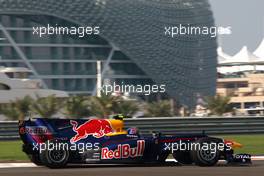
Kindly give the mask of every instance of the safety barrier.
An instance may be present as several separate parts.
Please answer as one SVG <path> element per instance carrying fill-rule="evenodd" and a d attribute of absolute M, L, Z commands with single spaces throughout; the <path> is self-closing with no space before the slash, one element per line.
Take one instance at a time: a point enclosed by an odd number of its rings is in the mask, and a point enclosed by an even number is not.
<path fill-rule="evenodd" d="M 169 134 L 204 133 L 212 135 L 223 134 L 241 134 L 264 133 L 264 117 L 205 117 L 201 118 L 187 117 L 160 117 L 158 118 L 143 118 L 129 119 L 125 119 L 125 128 L 133 127 L 137 127 L 141 134 L 150 134 L 154 131 L 169 135 Z M 18 130 L 18 122 L 14 121 L 0 121 L 0 140 L 15 140 L 19 139 Z"/>

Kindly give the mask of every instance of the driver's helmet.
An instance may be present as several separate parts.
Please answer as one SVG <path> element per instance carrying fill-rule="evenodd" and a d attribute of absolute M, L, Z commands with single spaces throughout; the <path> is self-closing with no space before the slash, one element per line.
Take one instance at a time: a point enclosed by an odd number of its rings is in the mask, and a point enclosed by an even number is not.
<path fill-rule="evenodd" d="M 130 135 L 138 135 L 139 133 L 138 129 L 134 127 L 129 128 L 127 130 L 127 134 Z"/>

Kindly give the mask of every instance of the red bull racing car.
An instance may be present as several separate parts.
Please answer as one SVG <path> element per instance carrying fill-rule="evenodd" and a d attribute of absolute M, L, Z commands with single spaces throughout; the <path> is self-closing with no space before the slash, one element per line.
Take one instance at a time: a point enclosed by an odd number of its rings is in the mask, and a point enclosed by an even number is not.
<path fill-rule="evenodd" d="M 124 130 L 124 121 L 117 116 L 113 119 L 47 119 L 43 118 L 31 119 L 23 121 L 19 121 L 19 133 L 23 143 L 23 150 L 36 165 L 44 165 L 51 168 L 57 168 L 64 167 L 68 164 L 81 163 L 103 163 L 138 164 L 143 163 L 145 164 L 152 163 L 162 164 L 166 162 L 166 158 L 171 154 L 180 164 L 195 164 L 201 166 L 213 166 L 221 159 L 225 160 L 229 163 L 237 162 L 246 164 L 251 162 L 250 154 L 245 154 L 233 155 L 233 149 L 242 145 L 233 141 L 228 141 L 223 139 L 210 137 L 204 134 L 168 135 L 162 135 L 159 133 L 154 133 L 149 136 L 142 136 L 135 127 Z"/>

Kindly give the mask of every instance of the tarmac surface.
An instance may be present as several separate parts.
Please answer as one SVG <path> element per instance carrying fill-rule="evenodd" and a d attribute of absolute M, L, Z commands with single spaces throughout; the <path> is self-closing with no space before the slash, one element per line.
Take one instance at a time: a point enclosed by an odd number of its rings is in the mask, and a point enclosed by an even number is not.
<path fill-rule="evenodd" d="M 168 164 L 164 166 L 159 166 L 155 165 L 151 166 L 147 165 L 88 165 L 74 165 L 67 168 L 59 169 L 51 169 L 44 167 L 35 167 L 13 168 L 0 168 L 0 176 L 56 176 L 105 176 L 117 176 L 121 175 L 128 176 L 174 176 L 176 175 L 181 176 L 242 176 L 264 176 L 264 161 L 254 161 L 252 165 L 248 166 L 228 165 L 223 164 L 219 164 L 213 167 L 201 167 L 190 165 L 192 166 L 183 166 L 175 164 Z"/>

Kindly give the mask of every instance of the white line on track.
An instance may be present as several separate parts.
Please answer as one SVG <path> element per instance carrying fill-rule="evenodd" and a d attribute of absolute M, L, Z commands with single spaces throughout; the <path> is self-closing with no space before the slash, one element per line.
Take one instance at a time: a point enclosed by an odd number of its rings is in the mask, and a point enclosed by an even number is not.
<path fill-rule="evenodd" d="M 35 164 L 31 163 L 0 163 L 0 168 L 14 168 L 29 167 L 37 167 Z"/>
<path fill-rule="evenodd" d="M 260 161 L 264 160 L 264 156 L 251 156 L 251 160 L 254 161 Z M 175 161 L 176 163 L 176 160 L 174 159 L 166 159 L 167 162 L 171 162 Z"/>
<path fill-rule="evenodd" d="M 264 160 L 264 156 L 253 156 L 251 158 L 253 161 L 256 160 L 254 161 L 259 160 Z"/>
<path fill-rule="evenodd" d="M 39 167 L 35 165 L 36 164 L 30 163 L 0 163 L 0 168 L 14 168 L 29 167 Z M 264 156 L 253 156 L 250 158 L 254 161 L 257 161 L 264 160 Z M 176 163 L 175 159 L 166 159 L 167 162 L 171 162 L 175 161 Z"/>

